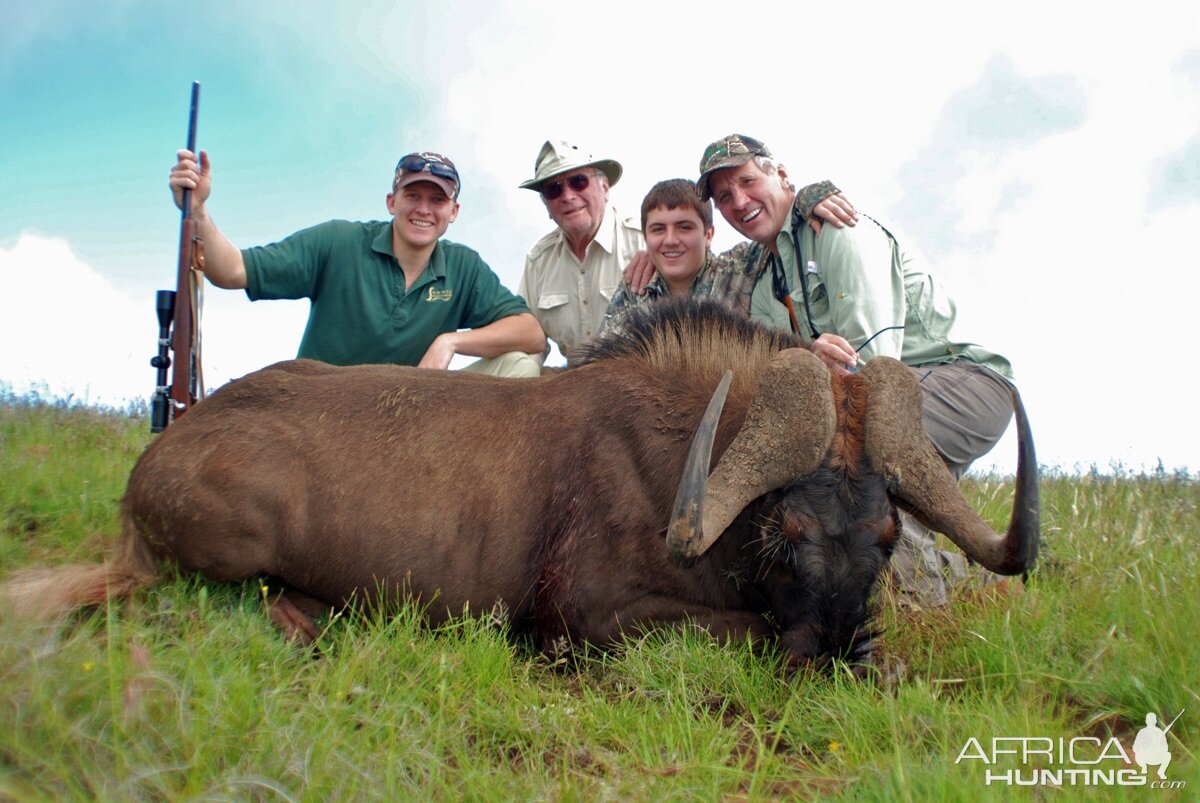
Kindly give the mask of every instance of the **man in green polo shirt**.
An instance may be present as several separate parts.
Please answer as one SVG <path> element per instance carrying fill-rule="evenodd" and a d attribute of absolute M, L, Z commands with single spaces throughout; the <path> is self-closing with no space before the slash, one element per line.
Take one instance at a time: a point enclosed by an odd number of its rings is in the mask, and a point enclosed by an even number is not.
<path fill-rule="evenodd" d="M 191 213 L 203 244 L 203 269 L 210 282 L 222 288 L 245 289 L 250 300 L 310 298 L 312 306 L 297 356 L 339 365 L 393 363 L 445 370 L 456 353 L 482 358 L 467 368 L 501 376 L 537 376 L 546 338 L 523 300 L 502 286 L 499 279 L 473 249 L 440 239 L 458 214 L 461 183 L 452 161 L 433 152 L 412 153 L 399 160 L 386 202 L 391 219 L 371 222 L 330 221 L 309 228 L 269 245 L 238 250 L 217 228 L 205 206 L 212 189 L 211 164 L 206 153 L 180 150 L 169 180 L 177 206 L 181 206 L 183 189 L 191 189 Z"/>

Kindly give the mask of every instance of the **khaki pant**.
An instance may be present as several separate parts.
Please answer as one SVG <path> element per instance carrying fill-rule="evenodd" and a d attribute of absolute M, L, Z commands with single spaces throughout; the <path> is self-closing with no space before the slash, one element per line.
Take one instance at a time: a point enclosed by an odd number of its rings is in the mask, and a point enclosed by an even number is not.
<path fill-rule="evenodd" d="M 960 479 L 974 461 L 986 453 L 999 441 L 1012 417 L 1011 383 L 998 373 L 977 364 L 961 361 L 943 365 L 910 368 L 920 383 L 924 393 L 923 424 L 928 435 L 954 476 Z M 891 561 L 891 573 L 903 601 L 925 606 L 945 605 L 948 601 L 947 581 L 954 585 L 967 579 L 969 565 L 961 553 L 935 549 L 935 535 L 910 515 L 901 511 L 901 535 Z M 984 582 L 994 575 L 987 573 Z"/>
<path fill-rule="evenodd" d="M 541 365 L 538 356 L 522 352 L 515 351 L 503 354 L 493 358 L 480 359 L 465 366 L 460 370 L 482 373 L 486 375 L 509 378 L 517 378 L 538 377 L 541 372 Z"/>

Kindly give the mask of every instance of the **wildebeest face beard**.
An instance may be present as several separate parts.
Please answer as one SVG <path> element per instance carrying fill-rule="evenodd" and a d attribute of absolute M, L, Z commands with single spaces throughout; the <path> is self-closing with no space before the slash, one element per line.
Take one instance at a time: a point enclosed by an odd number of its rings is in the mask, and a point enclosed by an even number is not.
<path fill-rule="evenodd" d="M 876 476 L 863 481 L 850 481 L 843 473 L 823 469 L 780 493 L 762 525 L 761 546 L 763 558 L 777 566 L 784 561 L 790 568 L 793 580 L 778 589 L 771 605 L 781 632 L 780 640 L 793 662 L 803 664 L 835 658 L 854 663 L 869 660 L 871 642 L 876 634 L 871 625 L 871 595 L 880 573 L 890 558 L 899 523 L 882 481 Z"/>

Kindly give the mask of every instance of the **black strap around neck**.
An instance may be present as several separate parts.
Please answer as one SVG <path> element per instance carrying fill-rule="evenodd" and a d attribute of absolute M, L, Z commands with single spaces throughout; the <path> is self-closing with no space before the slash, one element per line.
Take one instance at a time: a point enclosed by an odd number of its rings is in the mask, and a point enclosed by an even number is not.
<path fill-rule="evenodd" d="M 797 269 L 801 284 L 802 296 L 807 321 L 813 341 L 821 335 L 815 324 L 810 305 L 806 266 L 800 246 L 799 232 L 805 223 L 803 218 L 795 204 L 793 204 L 791 215 L 791 236 L 795 253 Z M 782 269 L 780 269 L 780 281 L 786 290 L 786 283 L 783 277 Z M 795 317 L 793 311 L 793 328 L 799 331 L 795 323 Z M 782 260 L 778 260 L 781 266 Z"/>

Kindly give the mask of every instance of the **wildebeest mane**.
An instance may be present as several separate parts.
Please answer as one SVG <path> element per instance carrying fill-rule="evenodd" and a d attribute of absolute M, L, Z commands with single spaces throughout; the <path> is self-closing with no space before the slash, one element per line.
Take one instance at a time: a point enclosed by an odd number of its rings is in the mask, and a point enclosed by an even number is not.
<path fill-rule="evenodd" d="M 800 339 L 789 333 L 771 329 L 751 320 L 716 299 L 702 297 L 684 299 L 666 298 L 629 309 L 616 327 L 580 347 L 570 362 L 572 366 L 619 358 L 634 358 L 647 363 L 652 369 L 676 371 L 712 367 L 723 371 L 730 368 L 756 375 L 774 353 L 786 348 L 803 347 Z"/>

